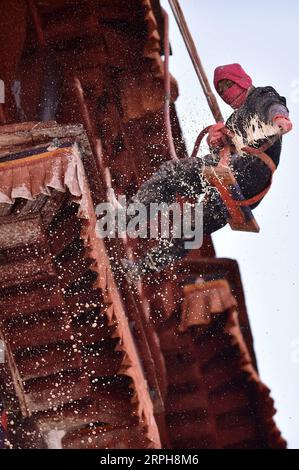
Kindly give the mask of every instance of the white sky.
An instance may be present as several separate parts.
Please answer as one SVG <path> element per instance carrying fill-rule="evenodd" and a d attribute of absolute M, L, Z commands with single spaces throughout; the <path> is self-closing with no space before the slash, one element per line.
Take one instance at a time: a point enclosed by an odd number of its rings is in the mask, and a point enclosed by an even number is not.
<path fill-rule="evenodd" d="M 255 85 L 260 86 L 273 85 L 281 95 L 286 96 L 294 126 L 292 133 L 284 137 L 281 161 L 270 192 L 254 213 L 262 231 L 258 234 L 248 234 L 232 231 L 228 226 L 216 233 L 213 237 L 218 257 L 229 257 L 237 259 L 241 270 L 261 378 L 270 388 L 278 410 L 276 421 L 288 443 L 289 448 L 299 448 L 299 302 L 297 294 L 299 277 L 298 236 L 298 226 L 299 146 L 298 136 L 299 104 L 299 68 L 298 64 L 299 26 L 299 3 L 289 0 L 252 0 L 247 3 L 236 0 L 216 0 L 212 2 L 197 0 L 179 0 L 205 68 L 212 84 L 214 67 L 228 63 L 239 62 L 252 77 Z M 174 19 L 171 14 L 170 19 L 170 36 L 173 53 L 171 60 L 171 71 L 179 83 L 180 92 L 177 107 L 182 127 L 190 150 L 198 132 L 213 121 Z M 232 110 L 221 101 L 221 108 L 226 118 Z M 161 4 L 170 12 L 167 0 L 162 0 Z"/>

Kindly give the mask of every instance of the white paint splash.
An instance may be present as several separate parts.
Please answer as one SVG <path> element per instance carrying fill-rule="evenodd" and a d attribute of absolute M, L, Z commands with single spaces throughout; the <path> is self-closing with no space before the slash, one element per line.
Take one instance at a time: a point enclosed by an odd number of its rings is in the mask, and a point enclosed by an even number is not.
<path fill-rule="evenodd" d="M 252 146 L 260 140 L 269 139 L 281 133 L 279 127 L 275 124 L 265 123 L 260 120 L 257 114 L 249 119 L 246 123 L 243 128 L 246 133 L 246 138 L 240 134 L 239 128 L 233 125 L 230 126 L 235 134 L 235 135 L 232 139 L 233 143 L 236 148 L 237 152 L 241 152 L 242 147 L 249 145 Z"/>

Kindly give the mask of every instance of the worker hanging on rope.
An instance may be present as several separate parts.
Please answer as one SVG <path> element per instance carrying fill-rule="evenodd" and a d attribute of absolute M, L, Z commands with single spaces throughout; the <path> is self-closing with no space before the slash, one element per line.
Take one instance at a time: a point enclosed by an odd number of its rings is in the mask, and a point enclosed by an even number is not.
<path fill-rule="evenodd" d="M 228 208 L 216 187 L 211 187 L 205 177 L 204 168 L 217 169 L 224 148 L 229 148 L 229 165 L 245 200 L 243 204 L 253 210 L 264 197 L 270 186 L 273 174 L 279 163 L 282 141 L 282 135 L 290 131 L 292 127 L 285 98 L 280 96 L 272 86 L 254 87 L 251 79 L 239 64 L 231 64 L 215 68 L 214 85 L 221 98 L 235 110 L 225 123 L 221 122 L 209 127 L 207 138 L 211 153 L 202 157 L 173 160 L 163 164 L 157 172 L 141 186 L 131 202 L 144 204 L 149 210 L 151 203 L 173 203 L 178 195 L 193 198 L 205 193 L 203 204 L 203 232 L 208 235 L 225 226 L 230 217 Z M 126 260 L 123 261 L 129 277 L 137 279 L 153 272 L 162 270 L 188 254 L 184 238 L 161 239 L 158 246 L 148 251 L 144 257 L 132 263 Z"/>

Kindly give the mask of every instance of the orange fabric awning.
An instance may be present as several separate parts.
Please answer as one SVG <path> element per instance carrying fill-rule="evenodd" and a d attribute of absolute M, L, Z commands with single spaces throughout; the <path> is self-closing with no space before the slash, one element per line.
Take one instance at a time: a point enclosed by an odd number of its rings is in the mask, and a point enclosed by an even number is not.
<path fill-rule="evenodd" d="M 13 204 L 16 198 L 20 198 L 32 200 L 40 194 L 51 195 L 51 188 L 65 193 L 68 190 L 76 202 L 80 204 L 79 216 L 84 218 L 88 217 L 86 195 L 88 190 L 86 178 L 77 145 L 75 144 L 68 147 L 51 149 L 53 148 L 46 149 L 40 153 L 32 154 L 28 151 L 26 156 L 16 156 L 16 158 L 4 161 L 0 159 L 0 203 L 4 203 Z"/>

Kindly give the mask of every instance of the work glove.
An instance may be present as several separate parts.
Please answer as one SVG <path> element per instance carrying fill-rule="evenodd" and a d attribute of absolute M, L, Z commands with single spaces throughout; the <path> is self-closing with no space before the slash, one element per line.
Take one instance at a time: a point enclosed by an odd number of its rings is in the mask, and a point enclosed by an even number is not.
<path fill-rule="evenodd" d="M 279 127 L 280 130 L 282 134 L 285 134 L 291 131 L 293 126 L 291 121 L 288 117 L 281 114 L 278 114 L 273 117 L 273 124 Z"/>
<path fill-rule="evenodd" d="M 207 142 L 211 150 L 212 149 L 221 148 L 225 146 L 227 143 L 227 138 L 223 131 L 225 127 L 225 126 L 224 122 L 219 122 L 216 124 L 211 126 L 208 133 Z"/>

